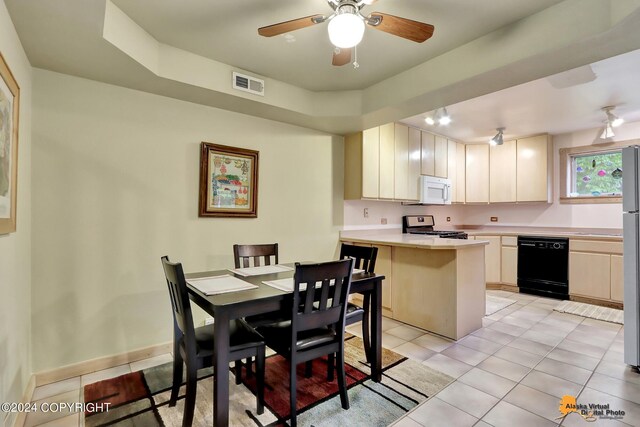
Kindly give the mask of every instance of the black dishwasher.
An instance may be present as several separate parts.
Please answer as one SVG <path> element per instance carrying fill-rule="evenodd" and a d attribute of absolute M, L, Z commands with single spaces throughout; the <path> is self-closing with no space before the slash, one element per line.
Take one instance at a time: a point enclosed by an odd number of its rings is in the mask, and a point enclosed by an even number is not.
<path fill-rule="evenodd" d="M 518 236 L 518 260 L 517 281 L 520 292 L 559 299 L 569 299 L 568 278 L 568 266 L 569 246 L 568 239 L 536 236 Z"/>

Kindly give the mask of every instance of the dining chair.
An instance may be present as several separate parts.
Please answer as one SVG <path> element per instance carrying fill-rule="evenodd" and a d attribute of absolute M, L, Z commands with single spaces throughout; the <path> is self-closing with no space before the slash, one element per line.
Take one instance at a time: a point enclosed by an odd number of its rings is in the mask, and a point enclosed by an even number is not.
<path fill-rule="evenodd" d="M 344 362 L 344 333 L 346 310 L 346 302 L 349 292 L 354 259 L 349 259 L 315 264 L 295 264 L 294 283 L 290 320 L 260 327 L 258 331 L 264 338 L 267 345 L 290 360 L 290 395 L 291 427 L 296 426 L 296 403 L 297 365 L 329 354 L 337 359 L 338 383 L 342 408 L 349 409 Z"/>
<path fill-rule="evenodd" d="M 273 244 L 255 244 L 243 245 L 235 244 L 233 245 L 235 268 L 245 268 L 250 267 L 250 260 L 253 259 L 253 266 L 260 266 L 261 258 L 265 265 L 271 265 L 271 257 L 274 257 L 274 264 L 278 264 L 278 243 Z"/>
<path fill-rule="evenodd" d="M 361 321 L 364 346 L 367 363 L 371 361 L 370 326 L 370 308 L 371 298 L 368 294 L 363 296 L 363 308 L 349 301 L 347 305 L 346 319 L 345 324 L 350 325 Z M 340 251 L 340 259 L 351 258 L 355 260 L 354 269 L 361 269 L 368 273 L 374 273 L 378 250 L 377 247 L 358 246 L 342 243 Z"/>
<path fill-rule="evenodd" d="M 185 403 L 182 427 L 192 426 L 194 413 L 198 370 L 213 365 L 214 333 L 213 325 L 195 328 L 192 315 L 186 282 L 181 263 L 171 263 L 167 256 L 162 256 L 162 261 L 171 301 L 174 324 L 174 356 L 172 385 L 169 406 L 175 406 L 178 396 L 183 376 L 183 363 L 187 366 Z M 240 365 L 238 361 L 244 358 L 256 357 L 257 394 L 257 413 L 261 415 L 264 411 L 264 378 L 265 346 L 264 339 L 257 332 L 241 319 L 231 320 L 230 327 L 229 359 L 235 361 L 236 383 L 240 380 Z"/>

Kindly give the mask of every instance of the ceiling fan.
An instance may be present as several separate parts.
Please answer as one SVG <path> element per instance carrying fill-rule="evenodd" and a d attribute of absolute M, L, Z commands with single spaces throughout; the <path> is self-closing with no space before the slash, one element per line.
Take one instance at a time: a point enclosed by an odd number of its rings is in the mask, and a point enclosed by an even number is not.
<path fill-rule="evenodd" d="M 265 37 L 271 37 L 329 21 L 328 28 L 330 41 L 338 48 L 334 50 L 332 65 L 341 66 L 351 62 L 352 49 L 362 40 L 365 28 L 365 24 L 375 29 L 419 43 L 423 42 L 431 37 L 434 31 L 434 26 L 429 24 L 378 12 L 374 12 L 365 17 L 360 11 L 365 6 L 375 3 L 378 0 L 326 0 L 334 12 L 330 15 L 313 15 L 258 28 L 258 34 Z"/>

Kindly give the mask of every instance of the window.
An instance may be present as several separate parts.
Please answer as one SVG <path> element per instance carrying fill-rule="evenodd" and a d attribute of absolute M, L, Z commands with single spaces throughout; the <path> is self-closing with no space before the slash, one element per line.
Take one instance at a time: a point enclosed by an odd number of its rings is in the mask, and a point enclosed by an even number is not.
<path fill-rule="evenodd" d="M 622 154 L 620 149 L 592 154 L 582 154 L 570 155 L 571 162 L 570 197 L 599 196 L 620 196 L 622 193 Z"/>
<path fill-rule="evenodd" d="M 601 144 L 579 147 L 564 148 L 559 150 L 560 158 L 560 203 L 622 203 L 622 148 L 630 145 L 639 144 L 637 140 Z"/>

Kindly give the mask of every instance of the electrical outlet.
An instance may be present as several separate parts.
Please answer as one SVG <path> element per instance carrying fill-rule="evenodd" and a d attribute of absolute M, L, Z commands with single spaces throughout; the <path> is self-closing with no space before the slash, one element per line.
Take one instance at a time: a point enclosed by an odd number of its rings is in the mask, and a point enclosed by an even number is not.
<path fill-rule="evenodd" d="M 490 221 L 493 222 L 498 222 L 498 217 L 496 217 L 492 216 L 491 218 L 490 216 Z"/>
<path fill-rule="evenodd" d="M 204 325 L 207 326 L 205 325 L 210 325 L 214 323 L 214 318 L 212 317 L 206 317 L 204 321 Z"/>
<path fill-rule="evenodd" d="M 381 218 L 381 224 L 386 225 L 387 223 L 387 218 Z"/>
<path fill-rule="evenodd" d="M 451 217 L 446 217 L 446 221 L 449 222 L 451 222 Z"/>
<path fill-rule="evenodd" d="M 364 218 L 368 218 L 369 216 L 369 212 L 368 208 L 364 208 L 363 213 Z"/>

